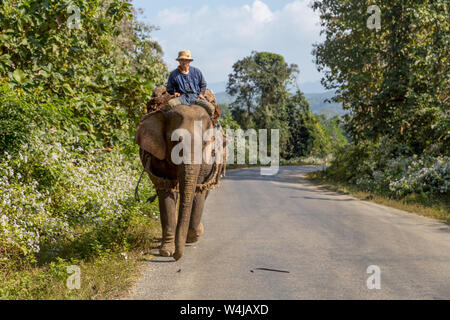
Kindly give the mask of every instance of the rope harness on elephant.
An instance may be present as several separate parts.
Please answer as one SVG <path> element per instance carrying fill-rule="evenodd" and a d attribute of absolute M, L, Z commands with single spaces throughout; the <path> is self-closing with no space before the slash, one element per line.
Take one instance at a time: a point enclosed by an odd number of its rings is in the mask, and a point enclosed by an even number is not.
<path fill-rule="evenodd" d="M 156 190 L 171 192 L 179 192 L 179 184 L 178 180 L 174 179 L 169 179 L 157 176 L 152 172 L 151 161 L 149 160 L 146 165 L 144 169 L 148 174 Z M 196 192 L 201 192 L 205 190 L 212 190 L 219 186 L 220 186 L 220 176 L 223 171 L 222 167 L 226 166 L 225 165 L 226 158 L 226 154 L 227 153 L 223 152 L 223 166 L 215 162 L 213 165 L 213 169 L 207 181 L 201 184 L 197 184 L 196 188 Z"/>
<path fill-rule="evenodd" d="M 147 159 L 145 167 L 144 167 L 135 190 L 135 197 L 136 201 L 140 201 L 138 194 L 138 190 L 140 182 L 144 173 L 147 172 L 156 190 L 168 192 L 179 192 L 179 183 L 177 179 L 169 179 L 157 176 L 152 172 L 151 163 L 151 155 L 145 150 L 141 149 L 141 152 L 143 152 Z M 196 188 L 196 192 L 201 192 L 205 190 L 212 190 L 220 186 L 220 179 L 222 174 L 225 175 L 226 159 L 226 153 L 224 149 L 223 156 L 223 163 L 222 165 L 215 162 L 213 165 L 213 169 L 207 181 L 201 184 L 197 184 Z M 156 196 L 150 198 L 146 201 L 153 202 L 156 198 Z"/>

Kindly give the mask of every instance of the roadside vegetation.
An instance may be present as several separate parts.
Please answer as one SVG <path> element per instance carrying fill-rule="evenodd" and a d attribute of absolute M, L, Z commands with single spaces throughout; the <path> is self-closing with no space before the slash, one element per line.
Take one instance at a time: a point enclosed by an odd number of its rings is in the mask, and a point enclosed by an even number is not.
<path fill-rule="evenodd" d="M 447 1 L 421 1 L 385 2 L 379 4 L 382 13 L 381 30 L 371 30 L 366 26 L 367 16 L 349 15 L 348 12 L 365 12 L 365 2 L 355 1 L 315 1 L 312 7 L 319 12 L 326 37 L 324 42 L 315 46 L 316 64 L 325 72 L 324 84 L 327 89 L 337 90 L 335 101 L 343 104 L 344 109 L 350 112 L 344 116 L 344 127 L 350 138 L 350 143 L 338 149 L 330 166 L 325 172 L 309 175 L 314 179 L 336 186 L 341 186 L 356 192 L 367 192 L 389 204 L 399 204 L 406 209 L 448 222 L 450 218 L 449 202 L 450 194 L 450 156 L 449 125 L 450 97 L 448 89 L 450 85 L 450 72 L 449 55 L 450 33 L 448 21 L 449 5 Z"/>
<path fill-rule="evenodd" d="M 91 299 L 113 297 L 130 285 L 140 253 L 148 251 L 159 229 L 158 203 L 148 204 L 134 200 L 134 188 L 141 172 L 138 150 L 134 144 L 134 131 L 154 87 L 164 82 L 167 70 L 161 59 L 162 49 L 149 35 L 154 28 L 137 22 L 136 13 L 127 1 L 96 1 L 88 0 L 70 1 L 48 0 L 44 6 L 42 1 L 5 1 L 0 8 L 0 299 Z M 66 287 L 67 269 L 71 264 L 81 267 L 81 290 L 70 290 Z M 68 6 L 76 4 L 82 12 L 79 29 L 68 27 Z M 139 195 L 143 200 L 155 193 L 148 179 L 144 179 Z"/>
<path fill-rule="evenodd" d="M 400 198 L 393 197 L 388 194 L 384 193 L 370 191 L 355 184 L 347 183 L 341 180 L 331 179 L 321 171 L 317 171 L 312 173 L 307 173 L 306 178 L 313 182 L 332 190 L 351 195 L 359 199 L 376 203 L 405 211 L 441 221 L 441 222 L 450 223 L 450 202 L 447 195 L 438 195 L 432 197 L 418 193 L 412 193 Z"/>
<path fill-rule="evenodd" d="M 237 61 L 233 66 L 233 71 L 229 76 L 227 87 L 227 93 L 236 99 L 230 104 L 221 105 L 223 112 L 220 120 L 223 127 L 233 129 L 252 130 L 267 129 L 269 138 L 268 147 L 270 152 L 270 129 L 279 129 L 280 142 L 279 147 L 281 164 L 288 164 L 323 163 L 330 159 L 337 149 L 348 143 L 340 116 L 329 117 L 313 114 L 304 95 L 298 87 L 297 80 L 299 69 L 297 65 L 287 63 L 282 55 L 274 53 L 253 51 L 250 56 Z M 248 152 L 246 152 L 246 163 L 249 163 Z M 233 168 L 242 167 L 241 165 L 229 165 Z"/>

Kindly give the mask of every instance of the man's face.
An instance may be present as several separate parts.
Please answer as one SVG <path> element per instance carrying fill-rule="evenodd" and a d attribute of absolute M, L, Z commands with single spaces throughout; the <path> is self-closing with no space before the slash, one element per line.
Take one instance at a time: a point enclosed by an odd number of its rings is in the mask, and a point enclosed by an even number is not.
<path fill-rule="evenodd" d="M 181 67 L 185 68 L 188 67 L 191 61 L 186 59 L 180 59 L 179 62 Z"/>

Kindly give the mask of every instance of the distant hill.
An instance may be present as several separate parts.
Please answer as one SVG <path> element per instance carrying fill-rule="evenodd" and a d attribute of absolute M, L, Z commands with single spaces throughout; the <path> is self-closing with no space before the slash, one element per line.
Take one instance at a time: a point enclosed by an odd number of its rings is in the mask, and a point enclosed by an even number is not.
<path fill-rule="evenodd" d="M 226 82 L 224 81 L 222 82 L 208 83 L 207 85 L 208 89 L 211 89 L 214 93 L 215 94 L 219 92 L 225 92 L 226 88 Z"/>
<path fill-rule="evenodd" d="M 330 99 L 334 96 L 334 92 L 329 91 L 324 93 L 306 93 L 304 94 L 307 101 L 309 102 L 311 111 L 316 114 L 325 114 L 328 116 L 340 115 L 341 116 L 347 112 L 342 109 L 341 104 L 333 102 L 329 103 L 325 102 L 326 99 Z M 219 92 L 215 94 L 217 103 L 222 104 L 231 104 L 234 100 L 234 98 L 225 92 Z"/>
<path fill-rule="evenodd" d="M 219 104 L 231 104 L 234 100 L 234 98 L 226 93 L 227 92 L 217 92 L 219 93 L 215 93 L 216 98 L 216 102 Z"/>
<path fill-rule="evenodd" d="M 326 89 L 321 85 L 320 81 L 315 81 L 317 82 L 307 82 L 299 83 L 298 85 L 302 92 L 315 93 L 325 93 L 326 91 Z"/>
<path fill-rule="evenodd" d="M 334 95 L 334 91 L 330 91 L 323 93 L 304 93 L 305 97 L 309 103 L 311 111 L 316 114 L 325 114 L 328 116 L 332 116 L 337 114 L 341 116 L 347 112 L 342 109 L 342 105 L 340 103 L 330 102 L 332 103 L 326 102 L 327 99 L 331 100 Z"/>

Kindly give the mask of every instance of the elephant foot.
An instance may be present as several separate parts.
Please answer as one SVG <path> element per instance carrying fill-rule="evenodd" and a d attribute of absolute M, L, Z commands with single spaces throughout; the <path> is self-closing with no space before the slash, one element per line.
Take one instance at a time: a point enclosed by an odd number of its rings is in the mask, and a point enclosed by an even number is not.
<path fill-rule="evenodd" d="M 190 229 L 189 228 L 188 233 L 186 243 L 193 243 L 198 241 L 203 233 L 204 233 L 204 227 L 202 223 L 200 223 L 197 229 L 198 230 Z"/>
<path fill-rule="evenodd" d="M 173 258 L 177 261 L 183 256 L 183 252 L 175 251 L 174 255 L 173 253 Z"/>
<path fill-rule="evenodd" d="M 173 256 L 173 255 L 175 251 L 175 247 L 173 243 L 163 243 L 159 251 L 159 254 L 164 257 L 169 257 Z"/>

